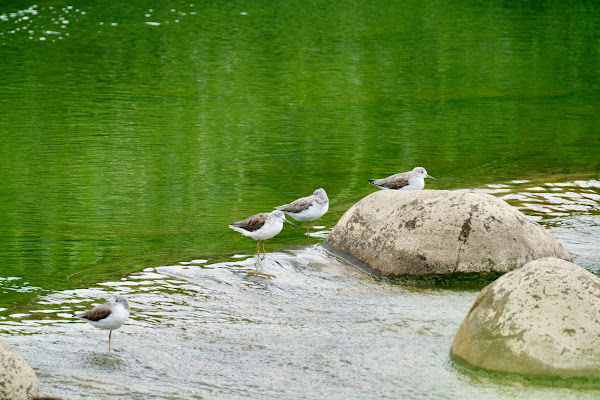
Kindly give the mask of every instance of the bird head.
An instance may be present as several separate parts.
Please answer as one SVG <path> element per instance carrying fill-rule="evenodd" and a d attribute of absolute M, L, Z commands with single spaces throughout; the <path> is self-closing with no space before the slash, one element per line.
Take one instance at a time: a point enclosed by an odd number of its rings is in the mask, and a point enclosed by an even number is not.
<path fill-rule="evenodd" d="M 421 167 L 415 167 L 412 172 L 417 176 L 425 178 L 430 178 L 441 182 L 440 180 L 429 175 L 428 174 L 425 168 Z"/>
<path fill-rule="evenodd" d="M 274 218 L 282 221 L 297 227 L 298 226 L 294 224 L 285 218 L 285 216 L 284 212 L 279 210 L 274 210 L 276 211 L 271 212 L 271 214 Z"/>

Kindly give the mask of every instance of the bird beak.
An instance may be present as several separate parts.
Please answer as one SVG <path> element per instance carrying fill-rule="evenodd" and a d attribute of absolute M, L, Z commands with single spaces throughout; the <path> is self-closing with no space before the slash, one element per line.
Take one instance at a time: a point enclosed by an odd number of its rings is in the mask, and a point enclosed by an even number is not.
<path fill-rule="evenodd" d="M 298 227 L 297 225 L 284 218 L 283 217 L 283 221 L 287 223 L 296 227 Z"/>
<path fill-rule="evenodd" d="M 429 178 L 433 179 L 440 182 L 442 181 L 438 179 L 431 176 L 427 174 L 426 177 Z"/>

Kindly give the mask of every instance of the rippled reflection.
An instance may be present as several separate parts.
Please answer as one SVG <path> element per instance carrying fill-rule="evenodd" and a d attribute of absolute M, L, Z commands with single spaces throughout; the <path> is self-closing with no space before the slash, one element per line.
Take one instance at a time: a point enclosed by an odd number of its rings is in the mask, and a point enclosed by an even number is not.
<path fill-rule="evenodd" d="M 598 204 L 598 154 L 598 7 L 596 3 L 360 1 L 216 1 L 202 2 L 133 0 L 128 2 L 0 3 L 0 269 L 0 333 L 26 357 L 39 375 L 43 394 L 72 398 L 122 399 L 257 398 L 550 398 L 587 397 L 589 392 L 506 382 L 503 378 L 462 375 L 448 363 L 448 350 L 454 333 L 478 291 L 400 286 L 377 280 L 326 254 L 318 244 L 351 205 L 373 190 L 366 179 L 422 166 L 442 181 L 435 189 L 474 188 L 503 198 L 545 226 L 576 256 L 574 261 L 595 273 L 600 272 Z M 330 193 L 331 207 L 307 243 L 301 231 L 285 230 L 273 239 L 267 261 L 254 267 L 252 240 L 232 234 L 226 224 L 309 193 L 321 185 Z M 106 354 L 106 333 L 70 317 L 72 313 L 113 298 L 117 293 L 130 296 L 133 317 L 113 335 L 114 353 Z"/>
<path fill-rule="evenodd" d="M 195 259 L 172 265 L 147 268 L 118 281 L 104 282 L 87 289 L 59 291 L 41 295 L 34 305 L 22 310 L 0 310 L 0 331 L 14 335 L 7 338 L 36 367 L 44 392 L 69 398 L 87 393 L 96 398 L 120 398 L 125 395 L 148 398 L 233 397 L 303 397 L 310 386 L 312 396 L 366 398 L 379 397 L 402 398 L 516 398 L 557 399 L 575 394 L 581 398 L 594 394 L 582 383 L 551 382 L 534 386 L 493 374 L 473 375 L 449 365 L 448 350 L 456 330 L 479 291 L 402 286 L 379 281 L 325 252 L 320 245 L 269 253 L 257 266 L 252 255 L 234 255 L 227 261 L 212 263 L 205 259 Z M 597 273 L 600 268 L 600 251 L 596 244 L 600 232 L 599 181 L 536 184 L 520 181 L 475 190 L 502 197 L 545 225 L 576 257 L 575 262 Z M 72 318 L 72 313 L 113 298 L 117 294 L 127 294 L 132 308 L 131 320 L 113 334 L 113 354 L 106 353 L 105 333 Z M 1 280 L 4 290 L 34 290 L 16 278 Z"/>
<path fill-rule="evenodd" d="M 514 181 L 508 184 L 491 184 L 484 188 L 471 190 L 477 192 L 491 193 L 515 206 L 527 215 L 539 221 L 543 221 L 556 218 L 583 214 L 600 215 L 600 181 L 594 180 L 584 181 L 565 182 L 555 183 L 546 183 L 542 185 L 530 185 L 528 181 Z"/>

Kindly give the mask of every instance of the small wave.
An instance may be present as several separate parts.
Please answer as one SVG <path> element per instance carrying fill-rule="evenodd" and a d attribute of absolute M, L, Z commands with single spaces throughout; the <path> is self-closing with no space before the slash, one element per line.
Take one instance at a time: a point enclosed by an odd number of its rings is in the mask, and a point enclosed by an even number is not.
<path fill-rule="evenodd" d="M 465 191 L 488 193 L 496 196 L 506 201 L 531 217 L 542 220 L 568 216 L 574 214 L 578 215 L 585 214 L 595 215 L 600 213 L 600 181 L 594 180 L 582 181 L 578 180 L 571 182 L 558 182 L 541 184 L 533 184 L 529 181 L 514 181 L 509 185 L 490 184 L 483 188 L 479 188 Z"/>

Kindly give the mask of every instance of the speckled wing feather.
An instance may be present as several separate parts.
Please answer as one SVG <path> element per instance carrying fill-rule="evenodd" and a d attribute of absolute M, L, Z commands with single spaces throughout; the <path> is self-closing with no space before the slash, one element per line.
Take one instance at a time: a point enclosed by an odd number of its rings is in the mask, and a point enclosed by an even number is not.
<path fill-rule="evenodd" d="M 294 213 L 298 213 L 303 211 L 309 208 L 313 203 L 318 200 L 313 196 L 309 196 L 302 198 L 298 199 L 291 203 L 276 207 L 274 209 L 280 210 L 284 212 Z"/>
<path fill-rule="evenodd" d="M 264 224 L 269 214 L 267 213 L 260 213 L 262 214 L 257 214 L 249 217 L 245 220 L 233 223 L 231 226 L 240 228 L 245 230 L 249 232 L 253 232 L 261 228 Z"/>
<path fill-rule="evenodd" d="M 112 302 L 107 302 L 107 303 L 97 306 L 86 312 L 76 315 L 78 318 L 85 319 L 92 321 L 98 321 L 104 319 L 110 315 L 113 304 Z"/>
<path fill-rule="evenodd" d="M 409 177 L 407 173 L 400 173 L 381 179 L 377 179 L 369 180 L 369 182 L 379 187 L 384 187 L 390 189 L 400 189 L 405 186 L 409 185 Z"/>

